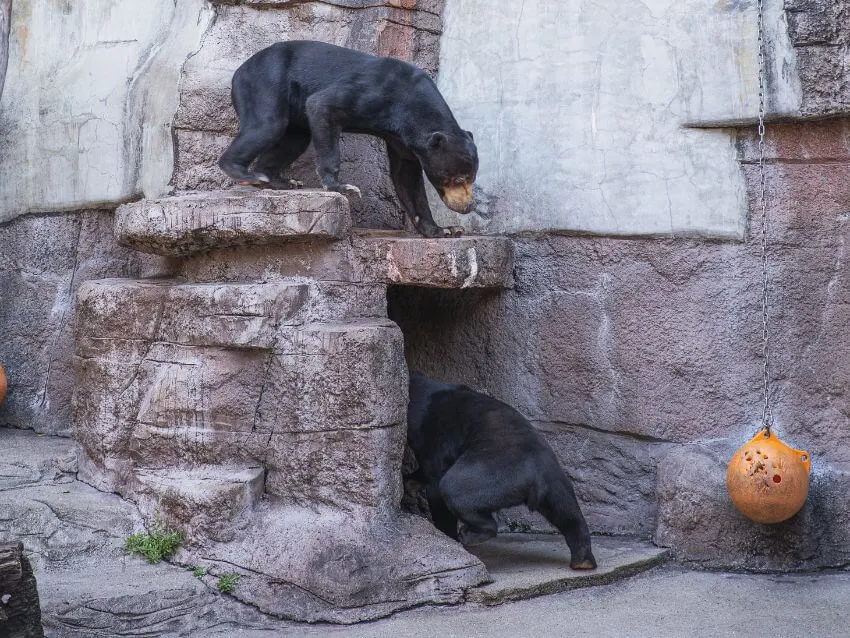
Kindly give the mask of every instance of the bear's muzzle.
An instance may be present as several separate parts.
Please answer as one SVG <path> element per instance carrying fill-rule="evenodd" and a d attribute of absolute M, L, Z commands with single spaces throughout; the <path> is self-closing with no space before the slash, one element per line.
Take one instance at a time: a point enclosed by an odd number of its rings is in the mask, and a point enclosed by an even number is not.
<path fill-rule="evenodd" d="M 471 182 L 465 182 L 464 184 L 447 186 L 441 189 L 441 198 L 447 207 L 456 212 L 463 213 L 469 213 L 474 202 Z"/>

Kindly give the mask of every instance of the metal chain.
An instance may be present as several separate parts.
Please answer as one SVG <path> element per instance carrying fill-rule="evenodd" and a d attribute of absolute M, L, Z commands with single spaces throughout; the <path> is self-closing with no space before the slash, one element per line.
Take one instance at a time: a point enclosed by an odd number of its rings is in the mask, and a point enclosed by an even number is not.
<path fill-rule="evenodd" d="M 770 437 L 773 420 L 770 391 L 769 346 L 769 328 L 768 319 L 769 297 L 768 290 L 767 223 L 765 156 L 765 73 L 764 36 L 764 17 L 763 0 L 758 0 L 758 72 L 759 94 L 758 130 L 761 224 L 762 278 L 763 285 L 762 289 L 763 355 L 763 394 L 764 402 L 762 416 L 762 427 Z"/>

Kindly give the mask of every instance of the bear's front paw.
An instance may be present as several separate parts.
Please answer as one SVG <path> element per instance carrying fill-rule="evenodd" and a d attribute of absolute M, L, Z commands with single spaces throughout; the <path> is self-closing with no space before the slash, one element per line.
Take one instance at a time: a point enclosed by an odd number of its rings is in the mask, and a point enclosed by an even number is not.
<path fill-rule="evenodd" d="M 465 230 L 461 227 L 456 226 L 444 227 L 437 226 L 436 224 L 423 222 L 416 218 L 415 223 L 416 228 L 421 235 L 427 238 L 436 238 L 457 237 L 462 235 Z"/>
<path fill-rule="evenodd" d="M 262 173 L 256 173 L 252 174 L 248 174 L 244 179 L 236 181 L 238 186 L 248 186 L 260 188 L 267 188 L 271 181 L 268 176 Z"/>
<path fill-rule="evenodd" d="M 268 188 L 276 190 L 290 190 L 303 188 L 304 185 L 302 181 L 285 178 L 283 179 L 279 179 L 271 180 L 268 185 Z"/>
<path fill-rule="evenodd" d="M 495 529 L 474 528 L 462 522 L 458 525 L 458 539 L 460 543 L 466 547 L 469 547 L 481 544 L 492 538 L 496 537 L 497 533 Z"/>

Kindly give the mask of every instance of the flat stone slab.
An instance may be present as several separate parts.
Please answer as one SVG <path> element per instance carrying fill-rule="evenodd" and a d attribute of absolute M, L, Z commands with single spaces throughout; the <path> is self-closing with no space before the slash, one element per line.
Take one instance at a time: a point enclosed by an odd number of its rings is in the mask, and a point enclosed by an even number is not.
<path fill-rule="evenodd" d="M 598 563 L 598 569 L 590 571 L 572 570 L 569 566 L 570 553 L 562 536 L 553 534 L 501 534 L 494 539 L 470 549 L 485 565 L 494 582 L 467 591 L 466 601 L 491 605 L 565 591 L 571 589 L 609 583 L 646 570 L 663 562 L 669 550 L 656 547 L 648 542 L 627 537 L 593 536 L 593 551 Z"/>
<path fill-rule="evenodd" d="M 339 239 L 347 235 L 351 226 L 348 200 L 341 194 L 318 190 L 258 191 L 226 190 L 222 191 L 190 192 L 154 200 L 143 200 L 118 206 L 115 216 L 115 235 L 119 244 L 143 252 L 167 256 L 184 256 L 209 250 L 251 245 L 265 245 L 309 239 Z"/>
<path fill-rule="evenodd" d="M 468 236 L 430 239 L 394 231 L 357 230 L 354 236 L 354 244 L 357 256 L 364 266 L 366 278 L 392 284 L 439 288 L 509 288 L 513 285 L 514 246 L 509 238 L 497 236 Z"/>

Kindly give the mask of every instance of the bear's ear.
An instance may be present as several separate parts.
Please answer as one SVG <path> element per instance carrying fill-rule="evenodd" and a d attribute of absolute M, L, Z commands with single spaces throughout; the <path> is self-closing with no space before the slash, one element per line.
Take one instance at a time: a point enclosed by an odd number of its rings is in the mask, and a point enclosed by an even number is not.
<path fill-rule="evenodd" d="M 428 148 L 433 150 L 444 146 L 448 139 L 444 133 L 438 131 L 431 134 L 428 140 Z"/>
<path fill-rule="evenodd" d="M 464 132 L 468 138 L 472 141 L 474 141 L 474 139 L 473 135 L 471 131 L 464 131 Z"/>

